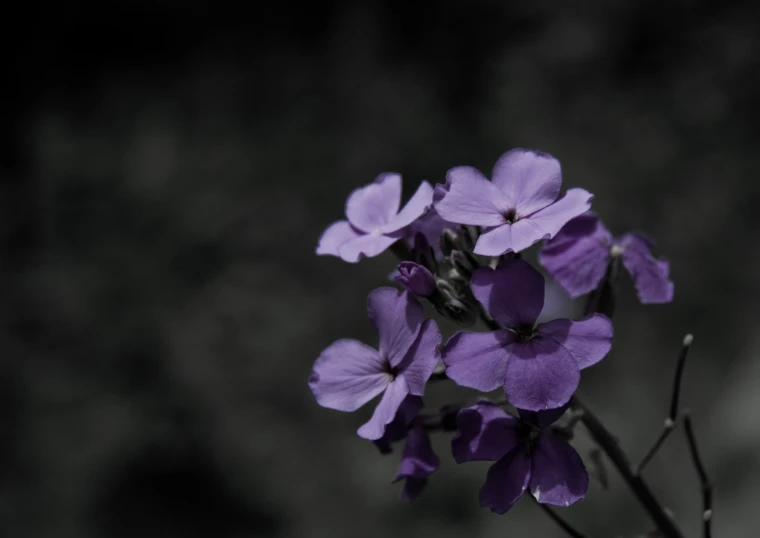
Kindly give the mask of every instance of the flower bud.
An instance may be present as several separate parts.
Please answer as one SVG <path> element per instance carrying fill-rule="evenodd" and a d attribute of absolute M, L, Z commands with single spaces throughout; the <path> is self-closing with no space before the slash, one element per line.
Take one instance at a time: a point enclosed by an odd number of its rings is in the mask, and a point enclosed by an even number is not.
<path fill-rule="evenodd" d="M 395 277 L 396 282 L 411 293 L 418 296 L 425 297 L 431 296 L 437 292 L 435 279 L 433 275 L 428 269 L 421 265 L 410 261 L 404 261 L 399 264 L 397 269 L 398 273 Z"/>
<path fill-rule="evenodd" d="M 459 238 L 457 234 L 452 229 L 447 228 L 442 231 L 440 240 L 441 244 L 441 250 L 444 256 L 449 256 L 453 250 L 457 248 Z"/>

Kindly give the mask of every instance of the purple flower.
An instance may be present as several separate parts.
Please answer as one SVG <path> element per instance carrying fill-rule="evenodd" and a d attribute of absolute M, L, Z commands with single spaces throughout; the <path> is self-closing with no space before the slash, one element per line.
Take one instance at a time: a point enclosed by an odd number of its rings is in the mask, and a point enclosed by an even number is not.
<path fill-rule="evenodd" d="M 330 255 L 339 257 L 348 262 L 358 262 L 363 256 L 372 257 L 379 255 L 404 235 L 403 229 L 421 216 L 432 203 L 433 188 L 428 182 L 424 181 L 406 205 L 399 211 L 402 189 L 400 175 L 393 173 L 385 173 L 378 176 L 373 183 L 355 190 L 348 197 L 345 210 L 347 219 L 333 223 L 323 232 L 316 250 L 317 255 Z"/>
<path fill-rule="evenodd" d="M 561 171 L 559 162 L 550 155 L 533 150 L 513 149 L 502 155 L 495 164 L 490 182 L 478 169 L 465 166 L 453 168 L 447 173 L 446 184 L 436 186 L 434 198 L 436 210 L 441 217 L 451 222 L 485 227 L 484 233 L 480 236 L 474 250 L 476 254 L 495 256 L 511 251 L 519 252 L 541 240 L 551 238 L 571 219 L 587 211 L 593 196 L 585 190 L 578 188 L 570 189 L 562 199 L 556 201 L 561 185 Z"/>
<path fill-rule="evenodd" d="M 408 261 L 404 261 L 399 264 L 394 278 L 396 282 L 410 292 L 417 296 L 426 297 L 433 295 L 437 290 L 435 278 L 431 272 L 423 266 L 414 262 Z"/>
<path fill-rule="evenodd" d="M 395 289 L 384 287 L 372 291 L 368 297 L 368 316 L 379 334 L 379 351 L 354 339 L 342 339 L 335 342 L 323 351 L 315 362 L 308 384 L 320 406 L 341 411 L 354 411 L 378 395 L 383 395 L 371 419 L 358 430 L 359 436 L 371 440 L 380 439 L 402 403 L 408 394 L 423 396 L 425 384 L 439 361 L 440 354 L 437 348 L 441 341 L 441 335 L 433 319 L 423 322 L 423 310 L 419 302 L 407 292 L 401 292 Z"/>
<path fill-rule="evenodd" d="M 390 443 L 406 439 L 399 469 L 394 483 L 405 479 L 404 487 L 401 494 L 402 499 L 408 501 L 418 497 L 427 483 L 427 478 L 439 468 L 440 461 L 433 451 L 428 434 L 424 427 L 414 421 L 422 407 L 422 399 L 416 396 L 409 395 L 400 406 L 393 421 L 387 426 L 383 437 L 374 442 L 383 454 L 391 453 Z"/>
<path fill-rule="evenodd" d="M 669 262 L 656 259 L 651 255 L 652 243 L 642 234 L 626 234 L 616 240 L 603 225 L 596 214 L 589 212 L 568 222 L 558 234 L 544 246 L 539 255 L 539 260 L 556 281 L 562 285 L 573 298 L 590 292 L 596 288 L 604 276 L 608 265 L 613 257 L 620 256 L 623 264 L 632 276 L 641 303 L 665 303 L 673 300 L 674 288 L 673 284 L 669 279 Z"/>
<path fill-rule="evenodd" d="M 563 439 L 550 432 L 548 427 L 563 414 L 565 408 L 533 413 L 520 410 L 521 419 L 510 416 L 503 409 L 489 402 L 481 402 L 475 406 L 461 410 L 457 418 L 460 433 L 452 440 L 452 449 L 455 460 L 459 463 L 471 461 L 496 461 L 489 470 L 485 483 L 480 492 L 480 504 L 499 514 L 507 512 L 520 498 L 528 487 L 539 503 L 566 507 L 585 497 L 589 481 L 588 473 L 578 453 Z"/>
<path fill-rule="evenodd" d="M 535 411 L 560 407 L 569 401 L 579 382 L 580 370 L 599 362 L 610 351 L 613 329 L 610 319 L 601 314 L 594 314 L 580 321 L 559 319 L 535 325 L 544 303 L 544 280 L 542 275 L 521 258 L 504 261 L 496 270 L 482 266 L 473 273 L 471 284 L 474 295 L 495 320 L 507 328 L 490 332 L 460 331 L 453 335 L 444 346 L 442 353 L 448 376 L 460 385 L 488 392 L 503 385 L 508 401 L 518 408 Z"/>

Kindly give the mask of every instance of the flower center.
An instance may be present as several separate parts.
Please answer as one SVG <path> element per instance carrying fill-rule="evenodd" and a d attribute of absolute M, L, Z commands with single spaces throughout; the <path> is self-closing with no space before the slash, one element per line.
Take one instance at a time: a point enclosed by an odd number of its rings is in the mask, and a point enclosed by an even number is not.
<path fill-rule="evenodd" d="M 399 368 L 397 367 L 392 367 L 390 363 L 386 361 L 385 367 L 385 371 L 387 375 L 392 379 L 390 380 L 395 380 L 399 373 Z"/>
<path fill-rule="evenodd" d="M 506 223 L 511 224 L 519 220 L 519 218 L 517 214 L 515 209 L 510 209 L 505 213 L 503 215 L 506 221 Z"/>
<path fill-rule="evenodd" d="M 521 426 L 521 437 L 527 454 L 530 454 L 542 432 L 536 427 L 530 424 L 523 422 Z"/>
<path fill-rule="evenodd" d="M 513 329 L 516 335 L 519 342 L 524 344 L 530 342 L 534 337 L 539 336 L 532 325 L 521 325 Z"/>
<path fill-rule="evenodd" d="M 610 250 L 610 253 L 611 257 L 616 258 L 622 255 L 625 249 L 624 246 L 620 245 L 613 245 Z"/>

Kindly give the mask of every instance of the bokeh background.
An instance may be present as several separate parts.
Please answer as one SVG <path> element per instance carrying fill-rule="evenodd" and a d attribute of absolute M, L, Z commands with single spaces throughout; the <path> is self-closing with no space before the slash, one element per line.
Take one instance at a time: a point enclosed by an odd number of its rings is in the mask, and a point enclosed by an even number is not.
<path fill-rule="evenodd" d="M 316 406 L 305 384 L 313 361 L 323 347 L 340 337 L 375 339 L 365 315 L 365 294 L 383 283 L 395 264 L 391 253 L 353 265 L 313 255 L 318 235 L 341 215 L 346 194 L 386 170 L 402 172 L 408 196 L 423 177 L 435 183 L 454 165 L 470 164 L 487 171 L 502 152 L 513 147 L 541 148 L 562 160 L 565 186 L 581 186 L 596 194 L 594 206 L 614 233 L 640 229 L 657 241 L 657 252 L 670 258 L 677 299 L 671 305 L 641 306 L 624 280 L 612 354 L 584 375 L 580 392 L 637 460 L 657 434 L 667 407 L 673 367 L 684 333 L 696 335 L 683 387 L 683 402 L 691 408 L 707 467 L 715 483 L 715 536 L 753 537 L 760 523 L 760 338 L 757 330 L 760 89 L 757 3 L 600 0 L 577 6 L 550 0 L 412 3 L 397 1 L 283 3 L 237 11 L 223 3 L 137 1 L 125 3 L 27 3 L 6 13 L 0 216 L 0 536 L 12 538 L 167 537 L 355 537 L 564 536 L 527 500 L 503 518 L 478 508 L 477 493 L 488 465 L 454 466 L 444 436 L 435 443 L 444 464 L 421 499 L 409 505 L 398 501 L 399 485 L 391 485 L 399 455 L 384 457 L 354 434 L 372 407 L 350 415 Z M 591 536 L 637 536 L 651 525 L 611 468 L 608 491 L 593 483 L 588 499 L 562 513 Z M 645 474 L 690 537 L 699 535 L 700 496 L 681 432 L 676 432 Z M 429 402 L 436 404 L 463 396 L 447 386 L 429 387 Z M 586 455 L 591 443 L 580 433 L 576 446 Z"/>

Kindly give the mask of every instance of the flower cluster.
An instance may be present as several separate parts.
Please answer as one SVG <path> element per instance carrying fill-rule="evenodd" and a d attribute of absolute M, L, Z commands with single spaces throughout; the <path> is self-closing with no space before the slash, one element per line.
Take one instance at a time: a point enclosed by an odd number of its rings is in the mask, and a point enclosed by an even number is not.
<path fill-rule="evenodd" d="M 406 205 L 401 208 L 401 176 L 391 173 L 382 174 L 371 184 L 353 191 L 346 201 L 346 219 L 331 224 L 319 239 L 317 254 L 335 256 L 352 263 L 390 249 L 402 259 L 390 278 L 402 288 L 381 287 L 371 292 L 367 300 L 368 317 L 378 333 L 377 348 L 349 338 L 335 341 L 317 357 L 308 386 L 321 407 L 352 412 L 379 396 L 370 420 L 358 429 L 358 436 L 374 442 L 383 454 L 390 453 L 392 443 L 405 441 L 397 480 L 405 480 L 402 497 L 409 500 L 419 495 L 439 463 L 428 436 L 435 431 L 455 431 L 451 451 L 457 463 L 479 460 L 493 461 L 480 494 L 481 505 L 497 513 L 507 512 L 528 489 L 538 503 L 566 507 L 585 497 L 589 479 L 583 461 L 569 443 L 573 430 L 558 426 L 579 384 L 582 370 L 601 361 L 612 348 L 613 325 L 605 315 L 593 312 L 578 320 L 558 319 L 537 323 L 544 306 L 544 275 L 522 258 L 521 252 L 544 240 L 538 259 L 549 274 L 575 298 L 606 285 L 611 266 L 622 260 L 643 303 L 663 303 L 673 299 L 668 262 L 652 257 L 652 244 L 640 234 L 627 234 L 616 240 L 590 210 L 593 194 L 575 187 L 559 198 L 562 176 L 559 162 L 549 154 L 519 148 L 505 153 L 495 164 L 490 180 L 473 167 L 454 167 L 435 189 L 424 180 Z M 423 393 L 430 379 L 447 379 L 485 394 L 502 388 L 505 401 L 498 405 L 479 395 L 474 406 L 449 405 L 437 412 L 423 413 Z M 434 320 L 425 318 L 420 299 L 429 302 L 439 314 L 468 328 L 449 337 L 445 343 Z M 471 330 L 479 319 L 488 331 Z"/>

